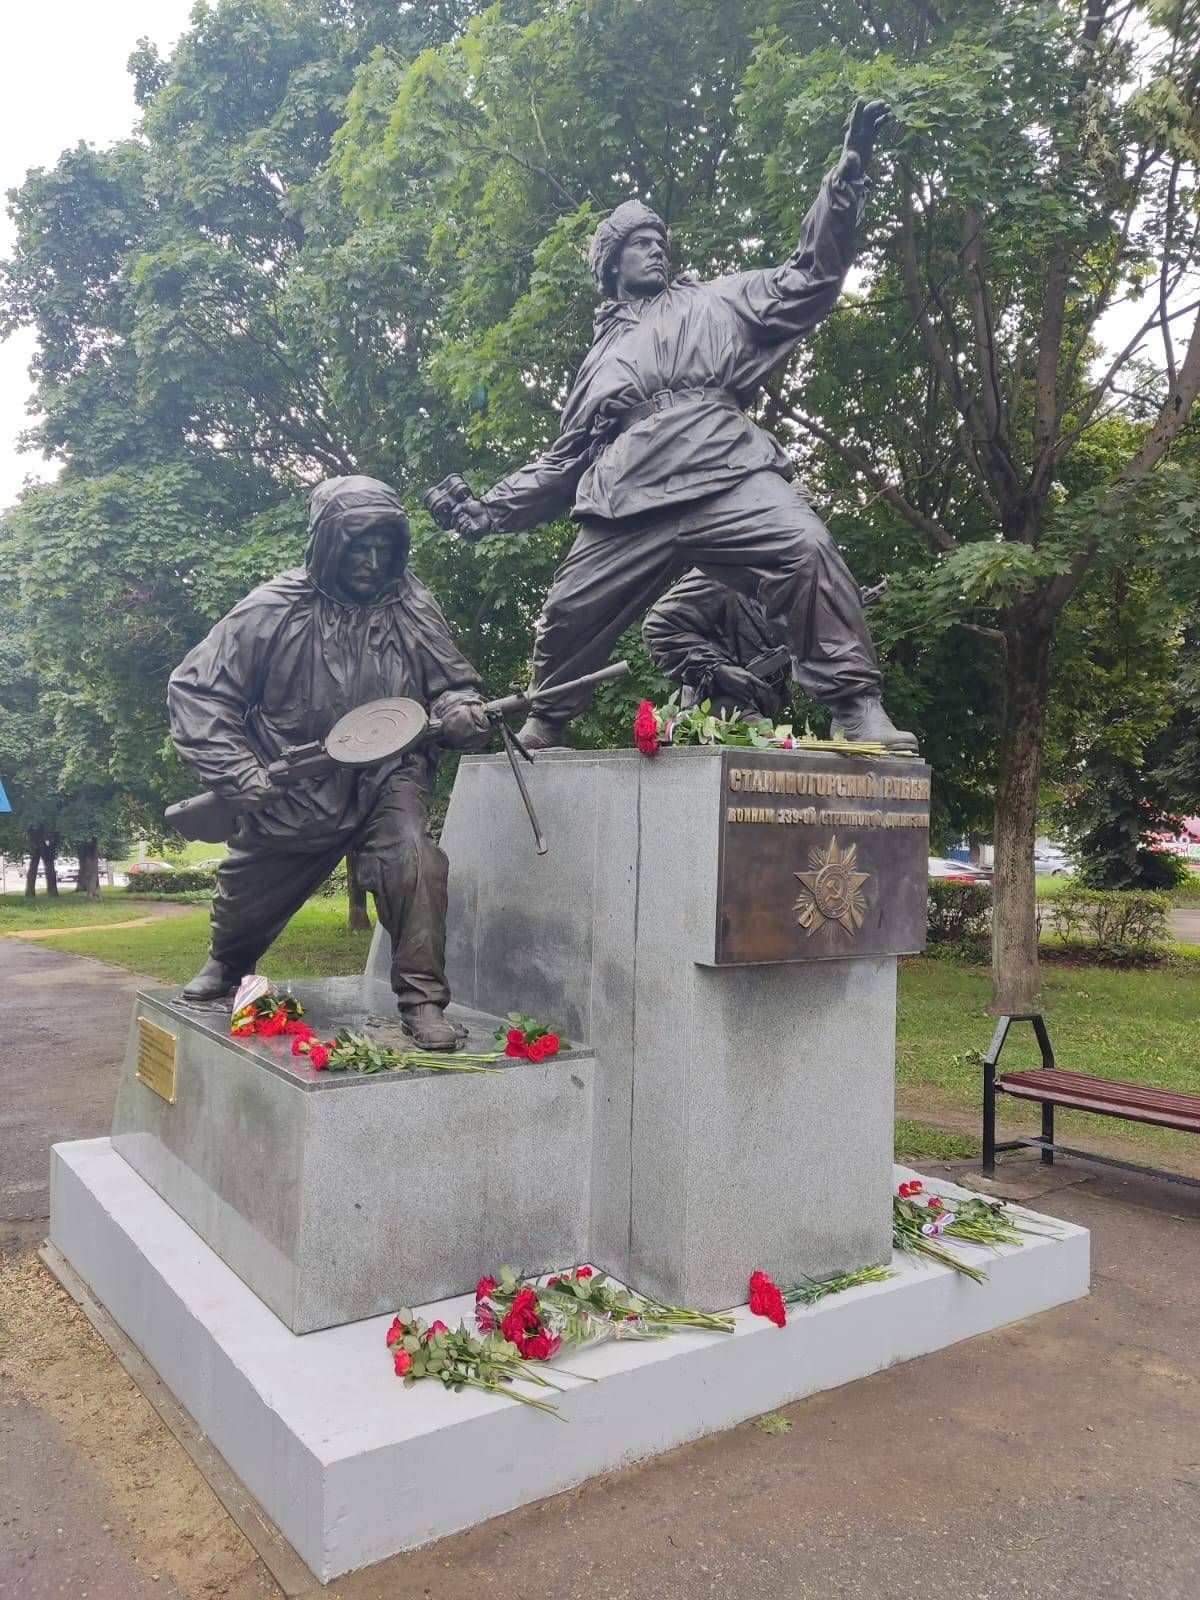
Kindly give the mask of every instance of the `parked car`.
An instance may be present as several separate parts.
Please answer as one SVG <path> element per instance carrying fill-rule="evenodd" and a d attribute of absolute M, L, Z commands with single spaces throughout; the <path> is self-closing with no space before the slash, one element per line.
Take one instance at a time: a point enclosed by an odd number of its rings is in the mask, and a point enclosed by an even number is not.
<path fill-rule="evenodd" d="M 1075 867 L 1074 862 L 1060 846 L 1039 846 L 1035 845 L 1034 854 L 1034 872 L 1041 875 L 1064 876 L 1074 875 Z"/>
<path fill-rule="evenodd" d="M 929 857 L 929 877 L 950 881 L 979 882 L 991 884 L 992 879 L 992 870 L 948 858 Z"/>
<path fill-rule="evenodd" d="M 128 875 L 134 875 L 140 872 L 150 870 L 158 871 L 165 870 L 173 870 L 171 863 L 160 860 L 143 860 L 129 864 L 127 871 Z"/>

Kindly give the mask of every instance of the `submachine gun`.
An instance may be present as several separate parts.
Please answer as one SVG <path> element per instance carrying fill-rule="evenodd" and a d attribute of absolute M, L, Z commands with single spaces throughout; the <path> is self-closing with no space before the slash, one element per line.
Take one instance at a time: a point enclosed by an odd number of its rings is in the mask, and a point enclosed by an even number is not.
<path fill-rule="evenodd" d="M 322 740 L 287 748 L 265 771 L 277 790 L 346 767 L 371 767 L 396 758 L 422 744 L 438 740 L 442 726 L 414 699 L 394 697 L 372 701 L 343 715 Z M 168 826 L 188 839 L 219 843 L 228 841 L 241 815 L 269 804 L 272 796 L 245 797 L 208 791 L 170 806 L 163 815 Z M 483 710 L 501 739 L 534 834 L 537 853 L 542 856 L 548 850 L 517 756 L 532 764 L 533 758 L 505 722 L 507 717 L 528 712 L 531 702 L 529 694 L 515 694 L 485 703 Z M 621 661 L 575 680 L 536 692 L 539 705 L 630 674 L 629 663 Z"/>

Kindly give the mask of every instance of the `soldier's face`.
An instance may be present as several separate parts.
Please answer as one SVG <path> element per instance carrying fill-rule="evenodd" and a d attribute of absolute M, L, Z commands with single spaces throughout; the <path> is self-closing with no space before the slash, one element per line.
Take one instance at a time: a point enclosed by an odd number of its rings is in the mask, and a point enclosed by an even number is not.
<path fill-rule="evenodd" d="M 644 297 L 656 294 L 666 288 L 668 280 L 668 264 L 667 243 L 662 231 L 653 227 L 638 228 L 626 239 L 618 259 L 616 274 L 617 297 L 627 299 Z"/>
<path fill-rule="evenodd" d="M 396 546 L 393 536 L 383 528 L 365 531 L 352 540 L 347 547 L 338 570 L 339 587 L 353 600 L 367 602 L 376 599 L 393 576 Z"/>

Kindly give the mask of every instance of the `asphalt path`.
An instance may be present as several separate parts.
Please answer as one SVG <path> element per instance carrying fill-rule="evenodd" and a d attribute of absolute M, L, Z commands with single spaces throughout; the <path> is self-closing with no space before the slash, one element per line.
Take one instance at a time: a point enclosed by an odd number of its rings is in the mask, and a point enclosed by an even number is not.
<path fill-rule="evenodd" d="M 765 1432 L 751 1422 L 334 1583 L 329 1600 L 476 1600 L 480 1594 L 551 1595 L 560 1600 L 897 1600 L 929 1594 L 952 1600 L 1197 1600 L 1200 1582 L 1196 1511 L 1200 1477 L 1200 1191 L 1059 1163 L 1051 1173 L 1021 1156 L 1002 1170 L 1007 1193 L 1093 1230 L 1093 1289 L 1089 1298 L 782 1409 L 788 1430 Z M 272 1591 L 266 1575 L 137 1393 L 115 1387 L 87 1431 L 78 1416 L 113 1361 L 99 1342 L 74 1334 L 61 1380 L 34 1382 L 60 1328 L 42 1318 L 37 1349 L 6 1350 L 0 1324 L 0 1600 L 86 1594 L 89 1600 L 139 1600 L 148 1593 L 186 1600 L 258 1600 Z M 35 945 L 0 942 L 0 1233 L 10 1246 L 29 1247 L 45 1235 L 47 1147 L 56 1140 L 107 1131 L 137 976 Z M 163 1505 L 183 1508 L 164 1543 Z M 120 1497 L 125 1479 L 139 1486 L 136 1498 Z M 36 1269 L 22 1251 L 16 1277 Z"/>

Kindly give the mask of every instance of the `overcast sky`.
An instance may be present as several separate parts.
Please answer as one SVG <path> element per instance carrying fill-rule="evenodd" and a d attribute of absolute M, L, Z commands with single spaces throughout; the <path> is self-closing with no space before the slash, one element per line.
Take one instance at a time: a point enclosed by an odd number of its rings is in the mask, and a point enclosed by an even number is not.
<path fill-rule="evenodd" d="M 5 8 L 4 47 L 0 54 L 0 192 L 21 184 L 29 168 L 51 166 L 63 149 L 83 140 L 101 147 L 130 132 L 137 113 L 125 64 L 139 37 L 149 36 L 165 53 L 185 29 L 193 0 L 16 0 Z M 31 386 L 27 370 L 33 351 L 33 335 L 23 331 L 0 345 L 0 508 L 13 502 L 27 475 L 42 478 L 56 470 L 36 453 L 18 454 L 16 436 L 30 423 L 25 407 Z M 11 250 L 12 232 L 5 206 L 0 222 L 0 257 Z"/>

